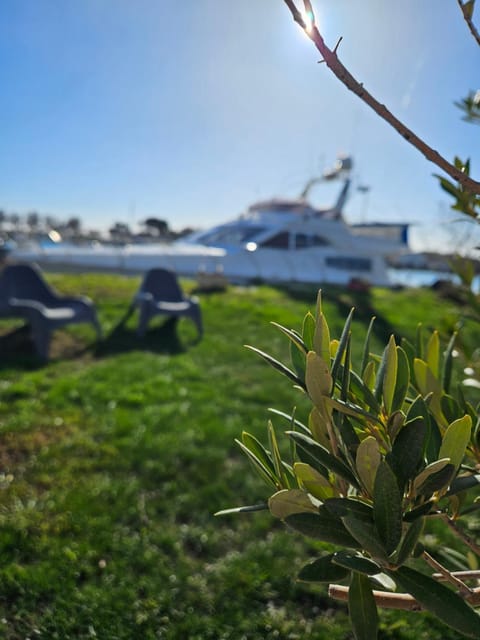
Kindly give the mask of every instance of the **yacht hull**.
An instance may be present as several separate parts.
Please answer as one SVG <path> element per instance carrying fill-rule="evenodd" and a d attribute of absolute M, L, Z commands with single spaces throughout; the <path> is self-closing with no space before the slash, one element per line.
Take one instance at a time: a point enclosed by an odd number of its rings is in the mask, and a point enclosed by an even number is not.
<path fill-rule="evenodd" d="M 295 282 L 317 284 L 327 283 L 347 286 L 353 281 L 362 281 L 375 286 L 390 286 L 384 257 L 350 252 L 343 256 L 334 250 L 311 248 L 303 250 L 300 256 L 298 251 L 282 251 L 266 248 L 255 251 L 241 250 L 230 252 L 224 249 L 185 244 L 181 245 L 152 244 L 148 245 L 127 245 L 123 247 L 105 246 L 80 247 L 28 248 L 13 250 L 12 259 L 35 262 L 45 269 L 112 272 L 133 274 L 142 273 L 154 267 L 161 267 L 173 270 L 180 276 L 195 277 L 202 273 L 210 274 L 221 273 L 232 283 L 243 283 L 255 281 L 271 282 Z M 364 268 L 367 260 L 369 265 L 368 271 Z"/>

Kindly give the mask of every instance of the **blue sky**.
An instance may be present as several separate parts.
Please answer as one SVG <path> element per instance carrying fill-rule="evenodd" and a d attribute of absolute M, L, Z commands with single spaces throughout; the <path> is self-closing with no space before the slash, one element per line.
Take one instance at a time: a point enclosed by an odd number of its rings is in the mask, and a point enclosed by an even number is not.
<path fill-rule="evenodd" d="M 323 65 L 316 64 L 320 56 L 292 20 L 283 0 L 1 0 L 0 5 L 0 87 L 0 209 L 22 213 L 33 210 L 58 217 L 79 216 L 86 227 L 107 228 L 114 220 L 134 225 L 149 216 L 162 217 L 174 228 L 202 227 L 234 217 L 258 198 L 296 195 L 308 178 L 332 164 L 339 152 L 354 156 L 356 182 L 371 186 L 367 196 L 354 191 L 345 211 L 350 220 L 415 221 L 412 237 L 415 248 L 437 249 L 449 243 L 463 247 L 475 234 L 472 226 L 458 223 L 432 174 L 437 170 L 340 84 Z M 455 155 L 472 158 L 472 173 L 478 180 L 480 127 L 464 123 L 452 102 L 479 88 L 480 50 L 468 32 L 455 0 L 319 0 L 314 3 L 320 28 L 331 47 L 343 35 L 338 55 L 357 78 L 407 124 L 450 160 Z M 334 195 L 318 187 L 312 197 L 317 204 L 326 204 Z"/>

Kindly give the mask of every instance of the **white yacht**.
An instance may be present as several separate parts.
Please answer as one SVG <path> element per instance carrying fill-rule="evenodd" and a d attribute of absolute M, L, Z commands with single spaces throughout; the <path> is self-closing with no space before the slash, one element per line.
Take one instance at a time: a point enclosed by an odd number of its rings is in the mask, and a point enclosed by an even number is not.
<path fill-rule="evenodd" d="M 348 225 L 342 214 L 351 183 L 352 160 L 348 157 L 339 160 L 333 169 L 310 181 L 298 199 L 273 199 L 255 203 L 243 214 L 236 219 L 170 244 L 128 244 L 121 247 L 101 244 L 89 247 L 57 246 L 17 249 L 12 253 L 15 259 L 35 261 L 43 267 L 72 268 L 88 270 L 111 270 L 132 273 L 143 272 L 155 266 L 173 269 L 178 275 L 194 277 L 200 274 L 221 274 L 231 282 L 242 283 L 256 281 L 275 283 L 301 282 L 319 285 L 323 283 L 346 285 L 357 283 L 385 286 L 390 284 L 387 271 L 386 256 L 406 248 L 406 225 L 375 225 L 373 231 L 364 226 Z M 310 188 L 319 181 L 338 179 L 342 184 L 337 200 L 332 207 L 320 208 L 312 206 L 307 199 Z"/>

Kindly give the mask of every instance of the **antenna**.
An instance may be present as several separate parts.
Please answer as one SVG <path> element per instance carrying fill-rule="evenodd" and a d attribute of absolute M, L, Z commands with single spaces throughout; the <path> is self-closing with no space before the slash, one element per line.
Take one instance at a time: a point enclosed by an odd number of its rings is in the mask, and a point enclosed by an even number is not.
<path fill-rule="evenodd" d="M 353 166 L 353 159 L 349 156 L 339 156 L 333 167 L 324 171 L 322 175 L 309 180 L 306 184 L 300 195 L 300 198 L 305 199 L 313 186 L 318 183 L 344 177 L 348 178 Z"/>

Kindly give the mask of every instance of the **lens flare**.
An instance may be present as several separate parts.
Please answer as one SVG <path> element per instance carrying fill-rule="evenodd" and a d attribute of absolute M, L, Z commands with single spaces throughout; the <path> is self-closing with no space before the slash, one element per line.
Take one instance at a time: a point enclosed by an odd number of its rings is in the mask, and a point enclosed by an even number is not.
<path fill-rule="evenodd" d="M 302 17 L 305 24 L 305 31 L 307 35 L 310 35 L 312 32 L 314 24 L 314 18 L 313 13 L 309 11 L 310 12 L 302 12 Z"/>

